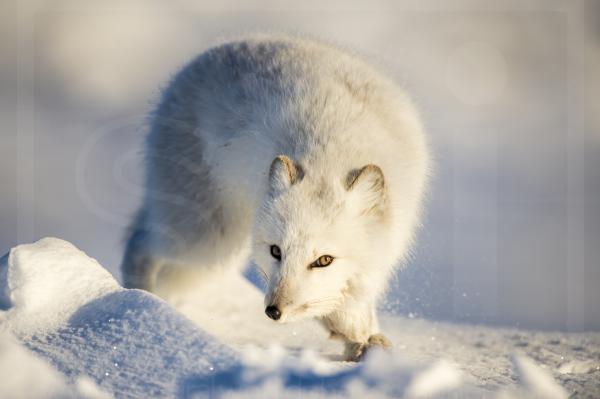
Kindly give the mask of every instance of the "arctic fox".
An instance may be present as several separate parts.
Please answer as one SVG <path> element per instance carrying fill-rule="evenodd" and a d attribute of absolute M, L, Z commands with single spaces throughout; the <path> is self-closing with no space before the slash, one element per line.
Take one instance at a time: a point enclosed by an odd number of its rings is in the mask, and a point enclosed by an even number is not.
<path fill-rule="evenodd" d="M 232 42 L 207 50 L 177 74 L 165 92 L 152 118 L 146 153 L 146 193 L 144 203 L 132 224 L 122 267 L 125 286 L 145 289 L 163 294 L 179 288 L 178 276 L 183 269 L 242 269 L 251 257 L 266 279 L 265 315 L 280 322 L 316 317 L 334 336 L 345 340 L 347 360 L 359 360 L 370 346 L 389 346 L 389 342 L 380 332 L 375 308 L 393 271 L 409 250 L 419 219 L 428 176 L 429 154 L 418 113 L 402 90 L 362 60 L 332 45 L 294 37 L 264 36 Z"/>

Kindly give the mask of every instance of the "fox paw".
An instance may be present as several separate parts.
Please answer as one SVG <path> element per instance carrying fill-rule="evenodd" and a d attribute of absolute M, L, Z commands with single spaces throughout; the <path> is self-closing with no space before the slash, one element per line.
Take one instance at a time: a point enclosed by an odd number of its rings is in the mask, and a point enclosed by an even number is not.
<path fill-rule="evenodd" d="M 378 348 L 386 350 L 389 350 L 392 346 L 391 342 L 382 334 L 375 334 L 370 336 L 367 343 L 362 343 L 348 342 L 346 345 L 344 357 L 345 357 L 346 361 L 351 361 L 356 362 L 361 361 L 369 350 L 373 348 Z"/>

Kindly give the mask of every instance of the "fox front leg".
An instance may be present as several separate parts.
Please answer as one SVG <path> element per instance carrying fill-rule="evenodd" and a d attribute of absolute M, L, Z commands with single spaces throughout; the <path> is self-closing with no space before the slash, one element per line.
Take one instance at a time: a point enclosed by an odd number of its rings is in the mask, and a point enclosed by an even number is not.
<path fill-rule="evenodd" d="M 354 306 L 347 306 L 343 310 L 337 311 L 323 318 L 322 321 L 325 326 L 330 332 L 332 338 L 343 339 L 345 346 L 344 357 L 346 361 L 361 361 L 370 348 L 378 347 L 384 349 L 391 349 L 391 343 L 384 335 L 380 333 L 374 305 L 355 304 Z"/>
<path fill-rule="evenodd" d="M 345 345 L 344 358 L 347 361 L 351 361 L 356 362 L 361 361 L 369 350 L 376 347 L 387 350 L 391 349 L 392 345 L 388 338 L 381 333 L 377 333 L 370 336 L 366 343 L 362 343 L 346 341 Z"/>

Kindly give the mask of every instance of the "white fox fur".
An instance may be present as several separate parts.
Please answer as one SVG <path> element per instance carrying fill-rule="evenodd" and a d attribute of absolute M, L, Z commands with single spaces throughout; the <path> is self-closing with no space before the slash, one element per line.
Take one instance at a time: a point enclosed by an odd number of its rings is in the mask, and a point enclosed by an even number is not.
<path fill-rule="evenodd" d="M 357 360 L 370 345 L 388 345 L 377 324 L 376 306 L 394 269 L 408 252 L 420 217 L 429 164 L 428 150 L 418 114 L 406 95 L 391 81 L 358 58 L 330 45 L 292 37 L 262 36 L 226 44 L 207 50 L 181 71 L 166 90 L 154 115 L 147 143 L 147 190 L 144 203 L 133 223 L 122 269 L 126 286 L 151 290 L 163 295 L 179 288 L 189 270 L 243 269 L 251 256 L 269 284 L 264 304 L 278 307 L 281 322 L 310 317 L 319 318 L 332 334 L 347 341 L 347 358 Z M 310 267 L 323 254 L 335 258 L 328 267 Z M 281 250 L 281 261 L 271 255 L 273 244 Z"/>

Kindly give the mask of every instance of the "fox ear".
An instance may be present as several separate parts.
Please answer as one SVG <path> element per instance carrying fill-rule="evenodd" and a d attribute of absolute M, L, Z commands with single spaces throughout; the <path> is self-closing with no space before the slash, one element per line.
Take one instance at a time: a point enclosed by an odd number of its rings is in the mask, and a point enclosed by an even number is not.
<path fill-rule="evenodd" d="M 295 163 L 288 157 L 284 155 L 279 155 L 271 163 L 269 174 L 269 181 L 271 193 L 277 193 L 282 191 L 301 180 L 303 176 L 303 172 L 300 166 Z"/>
<path fill-rule="evenodd" d="M 361 209 L 363 214 L 376 214 L 380 215 L 384 212 L 385 194 L 385 182 L 382 170 L 377 166 L 373 164 L 369 164 L 359 169 L 354 169 L 349 172 L 346 178 L 346 187 L 349 192 L 356 196 L 359 203 L 358 207 Z"/>

